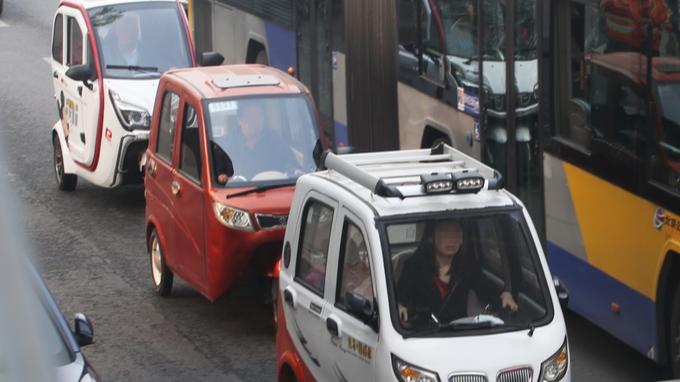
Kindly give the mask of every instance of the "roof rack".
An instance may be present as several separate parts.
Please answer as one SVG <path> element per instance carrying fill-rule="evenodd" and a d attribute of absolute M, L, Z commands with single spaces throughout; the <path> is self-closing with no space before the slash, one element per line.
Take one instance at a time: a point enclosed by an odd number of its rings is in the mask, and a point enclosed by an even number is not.
<path fill-rule="evenodd" d="M 380 196 L 401 198 L 434 194 L 457 193 L 476 193 L 483 189 L 497 190 L 502 188 L 502 176 L 495 169 L 443 143 L 431 149 L 423 149 L 337 155 L 329 151 L 324 152 L 319 161 L 319 168 L 333 170 Z M 394 174 L 380 177 L 375 172 Z"/>

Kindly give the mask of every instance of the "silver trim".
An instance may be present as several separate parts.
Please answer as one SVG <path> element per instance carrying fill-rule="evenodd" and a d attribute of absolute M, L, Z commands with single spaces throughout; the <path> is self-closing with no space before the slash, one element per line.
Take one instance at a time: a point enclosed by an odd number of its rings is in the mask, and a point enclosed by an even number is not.
<path fill-rule="evenodd" d="M 525 365 L 521 366 L 516 366 L 504 369 L 499 371 L 496 378 L 496 382 L 532 382 L 533 378 L 533 368 L 529 365 Z"/>
<path fill-rule="evenodd" d="M 456 372 L 448 376 L 448 382 L 488 382 L 488 379 L 485 373 L 477 372 Z"/>

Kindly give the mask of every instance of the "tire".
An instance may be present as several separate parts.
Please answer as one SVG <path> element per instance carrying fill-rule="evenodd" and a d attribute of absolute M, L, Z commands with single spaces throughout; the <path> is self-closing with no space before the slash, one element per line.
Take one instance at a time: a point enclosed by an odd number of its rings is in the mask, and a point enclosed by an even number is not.
<path fill-rule="evenodd" d="M 267 54 L 265 50 L 263 49 L 257 53 L 255 60 L 255 63 L 258 64 L 265 65 L 269 65 L 269 62 Z"/>
<path fill-rule="evenodd" d="M 148 245 L 148 250 L 150 261 L 150 266 L 152 282 L 155 290 L 157 294 L 164 297 L 170 295 L 172 287 L 174 276 L 171 270 L 166 266 L 162 248 L 156 229 L 153 229 L 149 236 Z"/>
<path fill-rule="evenodd" d="M 675 378 L 680 378 L 680 284 L 677 285 L 673 298 L 671 308 L 669 315 L 669 329 L 668 331 L 670 335 L 669 342 L 669 368 L 674 379 Z"/>
<path fill-rule="evenodd" d="M 278 318 L 277 314 L 278 302 L 279 287 L 278 278 L 271 278 L 271 294 L 272 316 L 272 320 L 274 331 L 276 332 L 278 325 Z"/>
<path fill-rule="evenodd" d="M 77 176 L 74 174 L 66 174 L 64 171 L 63 154 L 58 135 L 55 134 L 53 138 L 53 161 L 55 173 L 55 176 L 59 190 L 66 191 L 74 191 L 76 187 L 77 183 Z"/>

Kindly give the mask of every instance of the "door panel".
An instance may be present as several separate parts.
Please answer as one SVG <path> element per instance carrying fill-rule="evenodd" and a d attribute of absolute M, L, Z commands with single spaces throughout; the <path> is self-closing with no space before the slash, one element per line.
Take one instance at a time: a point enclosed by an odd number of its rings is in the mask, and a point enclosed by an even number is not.
<path fill-rule="evenodd" d="M 202 183 L 202 144 L 201 133 L 203 125 L 194 107 L 188 103 L 184 103 L 182 119 L 182 126 L 179 132 L 179 154 L 177 170 L 174 174 L 175 187 L 180 187 L 177 192 L 173 194 L 176 217 L 176 228 L 175 235 L 177 255 L 185 270 L 185 278 L 201 290 L 207 285 L 206 280 L 204 249 L 205 238 L 204 227 L 204 212 L 205 195 Z M 211 290 L 206 292 L 212 296 Z"/>
<path fill-rule="evenodd" d="M 330 257 L 337 261 L 337 284 L 333 294 L 333 304 L 329 304 L 330 311 L 327 320 L 332 320 L 332 325 L 337 325 L 338 330 L 337 335 L 331 333 L 327 330 L 320 334 L 326 351 L 331 353 L 330 358 L 332 362 L 324 366 L 324 375 L 326 380 L 337 380 L 356 381 L 365 380 L 367 375 L 372 375 L 375 367 L 375 353 L 378 341 L 378 335 L 371 327 L 349 312 L 347 304 L 347 294 L 352 293 L 358 295 L 368 300 L 374 307 L 376 306 L 373 277 L 365 230 L 354 215 L 345 209 L 342 215 L 338 221 L 342 223 L 342 234 L 336 254 Z"/>
<path fill-rule="evenodd" d="M 317 380 L 325 380 L 323 373 L 323 367 L 330 362 L 327 346 L 323 341 L 326 337 L 321 334 L 326 332 L 326 320 L 330 311 L 325 296 L 331 293 L 332 271 L 327 265 L 328 255 L 332 248 L 334 234 L 337 230 L 333 226 L 334 216 L 337 209 L 337 203 L 326 197 L 312 193 L 305 202 L 303 211 L 301 228 L 298 234 L 299 239 L 292 250 L 296 253 L 294 281 L 286 287 L 283 294 L 290 293 L 294 298 L 294 308 L 288 304 L 284 305 L 287 329 L 300 355 L 311 372 Z"/>

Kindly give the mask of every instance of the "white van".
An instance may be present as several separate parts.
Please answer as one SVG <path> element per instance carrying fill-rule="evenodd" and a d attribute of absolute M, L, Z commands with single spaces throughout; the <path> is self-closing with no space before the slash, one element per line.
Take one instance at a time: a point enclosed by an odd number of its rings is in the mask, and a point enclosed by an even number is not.
<path fill-rule="evenodd" d="M 147 146 L 150 122 L 159 78 L 167 69 L 194 66 L 196 62 L 183 2 L 175 0 L 132 1 L 128 0 L 62 0 L 57 8 L 53 25 L 51 64 L 55 96 L 60 119 L 52 128 L 55 173 L 59 188 L 63 190 L 74 190 L 78 175 L 99 186 L 110 187 L 141 181 L 140 158 Z M 203 53 L 202 65 L 221 63 L 219 55 Z"/>
<path fill-rule="evenodd" d="M 277 345 L 277 362 L 279 381 L 406 381 L 497 382 L 570 381 L 568 342 L 561 304 L 567 304 L 567 290 L 551 277 L 537 233 L 522 202 L 503 188 L 500 175 L 487 166 L 444 144 L 432 149 L 341 155 L 326 153 L 319 162 L 324 171 L 299 177 L 287 227 L 280 273 Z"/>

